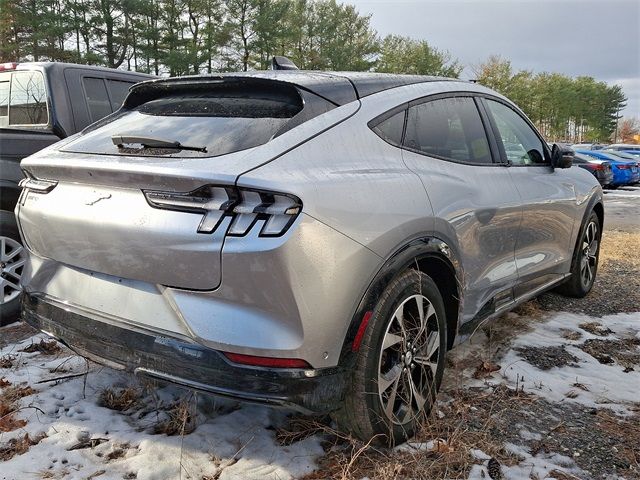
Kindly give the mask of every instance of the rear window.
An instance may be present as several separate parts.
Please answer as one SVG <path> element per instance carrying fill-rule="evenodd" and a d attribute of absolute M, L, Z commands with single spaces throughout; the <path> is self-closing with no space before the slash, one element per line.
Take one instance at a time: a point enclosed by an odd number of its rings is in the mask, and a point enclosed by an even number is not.
<path fill-rule="evenodd" d="M 65 146 L 64 151 L 103 154 L 184 157 L 210 157 L 248 149 L 265 143 L 278 134 L 288 122 L 302 110 L 302 99 L 295 88 L 248 91 L 225 88 L 220 91 L 180 91 L 152 99 L 133 108 L 123 110 L 97 127 L 91 127 L 75 141 Z M 143 145 L 143 141 L 116 145 L 111 138 L 125 135 L 128 139 L 145 138 L 180 144 L 184 149 Z"/>
<path fill-rule="evenodd" d="M 0 127 L 17 126 L 28 126 L 45 125 L 49 124 L 46 89 L 43 75 L 39 72 L 23 71 L 14 72 L 4 72 L 0 74 Z"/>

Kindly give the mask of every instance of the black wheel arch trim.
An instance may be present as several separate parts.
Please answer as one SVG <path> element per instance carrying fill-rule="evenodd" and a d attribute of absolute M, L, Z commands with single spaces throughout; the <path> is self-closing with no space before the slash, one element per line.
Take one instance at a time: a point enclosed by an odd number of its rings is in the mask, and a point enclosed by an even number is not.
<path fill-rule="evenodd" d="M 604 229 L 604 208 L 602 195 L 593 194 L 588 202 L 577 230 L 577 236 L 576 234 L 571 257 L 572 258 L 571 265 L 572 267 L 576 259 L 576 255 L 579 250 L 578 246 L 586 227 L 587 221 L 591 214 L 591 213 L 595 211 L 601 223 L 599 234 L 601 236 Z M 596 208 L 599 204 L 601 211 L 597 213 Z"/>
<path fill-rule="evenodd" d="M 435 236 L 426 236 L 414 239 L 397 249 L 384 263 L 370 282 L 351 319 L 343 344 L 338 365 L 345 368 L 352 368 L 355 363 L 356 353 L 351 349 L 365 315 L 374 309 L 378 299 L 388 284 L 395 278 L 413 265 L 417 265 L 419 261 L 429 257 L 442 261 L 447 265 L 455 277 L 458 287 L 458 297 L 460 306 L 458 312 L 458 317 L 462 306 L 462 293 L 460 289 L 464 276 L 459 254 L 451 244 Z"/>

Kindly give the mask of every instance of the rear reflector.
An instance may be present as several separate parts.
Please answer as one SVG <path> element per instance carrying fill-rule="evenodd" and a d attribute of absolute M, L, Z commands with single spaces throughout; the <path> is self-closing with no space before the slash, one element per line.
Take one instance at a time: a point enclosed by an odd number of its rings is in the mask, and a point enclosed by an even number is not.
<path fill-rule="evenodd" d="M 300 359 L 282 358 L 267 357 L 248 355 L 226 352 L 222 352 L 231 362 L 245 365 L 278 368 L 298 368 L 307 369 L 312 368 L 310 364 L 304 360 Z"/>
<path fill-rule="evenodd" d="M 356 335 L 352 344 L 352 351 L 356 353 L 359 349 L 365 332 L 368 324 L 373 312 L 368 310 L 364 315 Z"/>

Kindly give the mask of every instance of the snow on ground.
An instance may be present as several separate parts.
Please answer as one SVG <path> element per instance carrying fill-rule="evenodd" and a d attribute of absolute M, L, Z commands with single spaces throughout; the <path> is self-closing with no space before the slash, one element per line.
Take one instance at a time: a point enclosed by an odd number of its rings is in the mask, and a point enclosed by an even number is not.
<path fill-rule="evenodd" d="M 579 326 L 587 323 L 584 316 L 574 314 L 564 313 L 554 316 L 548 321 L 530 333 L 519 336 L 513 343 L 512 348 L 502 360 L 504 378 L 513 385 L 517 382 L 528 391 L 533 391 L 551 401 L 561 401 L 568 400 L 592 407 L 606 407 L 622 414 L 628 413 L 628 407 L 640 402 L 640 368 L 628 370 L 617 362 L 603 363 L 578 347 L 590 340 L 602 342 L 611 342 L 615 339 L 637 339 L 636 351 L 640 354 L 640 314 L 620 314 L 592 320 L 603 327 L 594 330 L 600 334 L 591 333 Z M 568 353 L 577 358 L 566 365 L 555 366 L 549 369 L 541 369 L 524 360 L 517 349 L 543 347 L 536 351 L 545 355 L 545 347 L 563 347 Z M 611 348 L 617 348 L 616 344 L 611 344 Z M 608 352 L 608 356 L 617 352 Z M 605 358 L 605 362 L 611 361 Z"/>
<path fill-rule="evenodd" d="M 47 437 L 22 454 L 0 463 L 0 479 L 52 478 L 147 479 L 264 479 L 283 479 L 300 477 L 316 469 L 323 452 L 322 439 L 317 435 L 285 447 L 277 442 L 274 428 L 284 423 L 287 412 L 254 406 L 240 406 L 226 402 L 200 401 L 197 412 L 196 429 L 191 434 L 171 436 L 153 433 L 155 426 L 167 417 L 167 410 L 180 398 L 195 402 L 192 395 L 174 387 L 159 387 L 144 396 L 136 407 L 124 412 L 115 411 L 98 405 L 98 399 L 104 388 L 138 386 L 134 377 L 86 361 L 65 349 L 53 356 L 19 351 L 44 337 L 38 335 L 0 349 L 0 358 L 13 354 L 13 367 L 0 369 L 0 376 L 15 386 L 29 385 L 37 392 L 22 399 L 17 417 L 28 422 L 24 427 L 0 435 L 0 450 L 10 439 L 22 437 L 27 432 L 33 439 L 42 431 Z M 552 402 L 570 402 L 594 408 L 608 408 L 623 416 L 640 403 L 640 366 L 632 367 L 622 361 L 640 353 L 640 313 L 614 315 L 598 319 L 560 312 L 541 322 L 531 320 L 532 330 L 516 337 L 499 361 L 502 368 L 484 379 L 464 378 L 464 388 L 505 384 L 511 388 L 521 388 Z M 573 459 L 555 452 L 530 453 L 524 445 L 508 444 L 507 448 L 523 458 L 519 465 L 501 468 L 504 478 L 547 478 L 553 470 L 581 474 Z M 473 454 L 479 462 L 470 471 L 470 479 L 488 478 L 487 458 L 480 449 Z M 611 351 L 597 359 L 583 349 L 585 342 L 601 347 L 610 345 Z M 433 442 L 403 445 L 400 451 L 433 449 Z M 87 375 L 56 382 L 39 383 L 47 379 L 88 371 Z M 521 431 L 522 440 L 538 439 L 540 432 Z"/>
<path fill-rule="evenodd" d="M 614 190 L 603 190 L 605 197 L 619 197 L 636 198 L 640 197 L 640 186 L 624 186 Z"/>
<path fill-rule="evenodd" d="M 301 476 L 313 470 L 315 458 L 323 452 L 318 438 L 311 438 L 286 447 L 276 444 L 273 427 L 283 422 L 285 413 L 264 407 L 246 406 L 240 408 L 225 402 L 219 408 L 200 408 L 197 430 L 183 437 L 151 433 L 159 419 L 153 411 L 141 417 L 139 409 L 124 414 L 97 405 L 97 400 L 101 391 L 106 387 L 136 385 L 135 378 L 91 363 L 86 379 L 81 377 L 58 383 L 37 383 L 41 380 L 85 371 L 87 363 L 67 350 L 53 358 L 36 353 L 19 353 L 24 347 L 39 341 L 44 336 L 36 336 L 0 350 L 0 357 L 7 354 L 16 355 L 17 365 L 8 370 L 0 368 L 0 375 L 14 385 L 28 384 L 38 392 L 23 399 L 19 418 L 28 421 L 27 426 L 9 433 L 0 433 L 0 444 L 28 433 L 33 438 L 43 431 L 48 436 L 27 452 L 0 464 L 0 478 L 8 480 L 30 478 L 86 478 L 104 471 L 97 479 L 136 478 L 140 480 L 184 478 L 199 479 L 206 477 L 224 479 L 267 478 L 285 479 Z M 155 392 L 155 401 L 162 405 L 169 405 L 174 397 L 185 396 L 185 391 L 171 387 L 164 387 Z M 107 439 L 95 448 L 69 449 L 86 439 Z M 113 460 L 107 459 L 115 450 L 122 450 L 122 456 Z M 60 373 L 61 365 L 67 372 Z"/>

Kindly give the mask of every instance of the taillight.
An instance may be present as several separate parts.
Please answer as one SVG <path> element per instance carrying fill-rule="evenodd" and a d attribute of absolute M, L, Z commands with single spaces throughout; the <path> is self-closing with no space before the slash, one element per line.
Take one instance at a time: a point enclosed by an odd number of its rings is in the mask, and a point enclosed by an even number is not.
<path fill-rule="evenodd" d="M 217 229 L 224 217 L 231 216 L 232 221 L 227 234 L 234 236 L 242 236 L 247 234 L 259 220 L 264 220 L 259 236 L 279 236 L 285 233 L 300 213 L 302 206 L 301 201 L 292 195 L 252 189 L 225 186 L 207 185 L 190 192 L 184 193 L 149 191 L 143 191 L 150 205 L 156 208 L 191 212 L 204 214 L 197 231 L 201 233 L 212 233 Z"/>
<path fill-rule="evenodd" d="M 298 368 L 307 369 L 312 368 L 310 364 L 304 360 L 300 359 L 256 356 L 232 353 L 230 352 L 223 352 L 223 353 L 227 359 L 234 363 L 252 366 L 278 368 Z"/>
<path fill-rule="evenodd" d="M 593 169 L 596 170 L 601 171 L 605 170 L 605 167 L 601 164 L 596 164 L 598 165 L 594 165 Z"/>
<path fill-rule="evenodd" d="M 17 69 L 18 63 L 12 62 L 8 62 L 6 63 L 0 63 L 0 71 L 13 70 Z"/>
<path fill-rule="evenodd" d="M 23 178 L 25 179 L 20 180 L 19 185 L 21 187 L 37 193 L 47 193 L 53 189 L 58 183 L 55 181 L 44 180 L 32 178 Z"/>
<path fill-rule="evenodd" d="M 618 167 L 618 169 L 623 170 L 629 170 L 631 168 L 630 165 L 626 164 L 619 164 Z"/>

